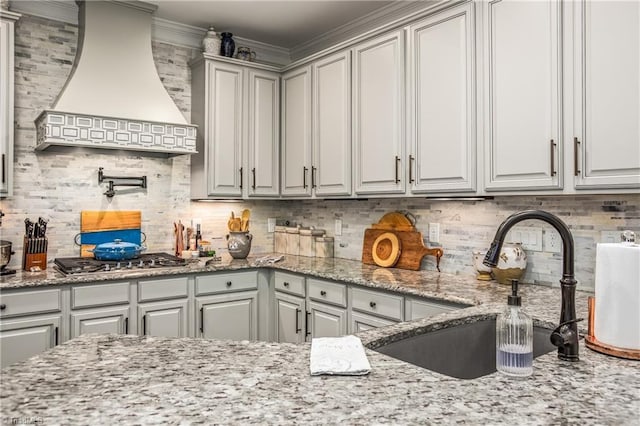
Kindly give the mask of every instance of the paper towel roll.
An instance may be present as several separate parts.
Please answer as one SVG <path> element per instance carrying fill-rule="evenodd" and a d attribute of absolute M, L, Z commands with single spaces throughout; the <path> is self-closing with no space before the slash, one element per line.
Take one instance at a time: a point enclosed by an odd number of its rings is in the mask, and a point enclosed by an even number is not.
<path fill-rule="evenodd" d="M 597 341 L 620 348 L 631 349 L 640 349 L 640 245 L 629 243 L 617 243 L 613 244 L 598 244 L 596 254 L 595 291 L 594 334 Z"/>

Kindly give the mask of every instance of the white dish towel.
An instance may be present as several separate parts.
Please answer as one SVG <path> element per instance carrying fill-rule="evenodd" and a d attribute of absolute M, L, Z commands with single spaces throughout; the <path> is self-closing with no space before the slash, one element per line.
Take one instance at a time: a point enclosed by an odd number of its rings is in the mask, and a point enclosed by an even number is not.
<path fill-rule="evenodd" d="M 365 375 L 369 373 L 371 368 L 365 353 L 364 348 L 359 338 L 352 335 L 334 338 L 333 337 L 315 338 L 312 339 L 310 360 L 310 371 L 312 376 L 319 375 Z"/>

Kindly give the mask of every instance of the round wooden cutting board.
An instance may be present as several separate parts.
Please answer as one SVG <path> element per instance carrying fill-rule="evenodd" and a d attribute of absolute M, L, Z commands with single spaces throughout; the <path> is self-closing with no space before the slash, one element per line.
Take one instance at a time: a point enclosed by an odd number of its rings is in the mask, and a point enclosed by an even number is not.
<path fill-rule="evenodd" d="M 378 266 L 385 267 L 393 267 L 397 262 L 401 253 L 401 242 L 395 234 L 391 232 L 385 232 L 377 237 L 374 242 L 372 248 L 372 256 L 374 261 Z"/>

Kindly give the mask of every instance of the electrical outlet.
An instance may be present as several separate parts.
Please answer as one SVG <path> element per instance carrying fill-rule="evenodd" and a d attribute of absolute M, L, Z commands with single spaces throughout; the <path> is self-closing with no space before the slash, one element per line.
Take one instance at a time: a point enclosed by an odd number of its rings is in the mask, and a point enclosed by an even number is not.
<path fill-rule="evenodd" d="M 334 235 L 337 236 L 341 236 L 342 234 L 342 220 L 340 219 L 335 219 L 334 226 Z"/>
<path fill-rule="evenodd" d="M 523 248 L 528 251 L 536 251 L 540 252 L 543 251 L 543 231 L 542 227 L 513 227 L 508 233 L 505 241 L 512 242 L 517 242 L 521 243 Z"/>
<path fill-rule="evenodd" d="M 276 220 L 276 218 L 268 218 L 267 221 L 267 231 L 268 233 L 272 233 L 275 232 Z"/>
<path fill-rule="evenodd" d="M 605 243 L 619 243 L 621 240 L 621 232 L 619 231 L 601 231 L 600 236 L 600 242 Z"/>
<path fill-rule="evenodd" d="M 544 234 L 544 251 L 552 253 L 560 253 L 562 250 L 562 241 L 560 236 L 558 232 L 554 229 L 545 229 Z"/>
<path fill-rule="evenodd" d="M 429 241 L 433 243 L 439 243 L 440 228 L 440 224 L 438 223 L 429 223 Z"/>

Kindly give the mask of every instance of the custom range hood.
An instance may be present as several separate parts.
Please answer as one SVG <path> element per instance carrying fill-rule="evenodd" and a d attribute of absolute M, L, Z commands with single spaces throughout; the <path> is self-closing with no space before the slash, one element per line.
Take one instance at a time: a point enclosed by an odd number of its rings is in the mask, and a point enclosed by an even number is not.
<path fill-rule="evenodd" d="M 188 123 L 165 89 L 157 73 L 151 47 L 152 13 L 157 9 L 155 5 L 134 1 L 78 1 L 79 11 L 78 48 L 72 71 L 64 87 L 50 110 L 43 111 L 35 121 L 37 130 L 36 150 L 43 150 L 53 146 L 68 146 L 128 150 L 165 153 L 171 155 L 196 153 L 196 126 Z"/>

